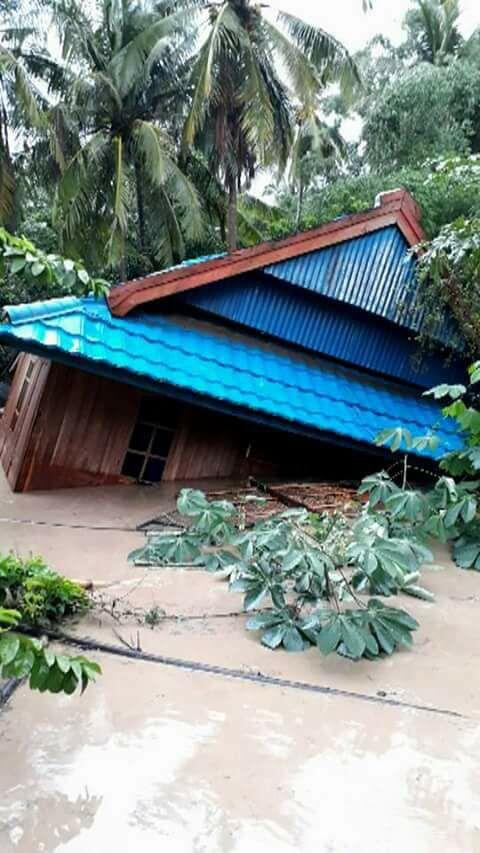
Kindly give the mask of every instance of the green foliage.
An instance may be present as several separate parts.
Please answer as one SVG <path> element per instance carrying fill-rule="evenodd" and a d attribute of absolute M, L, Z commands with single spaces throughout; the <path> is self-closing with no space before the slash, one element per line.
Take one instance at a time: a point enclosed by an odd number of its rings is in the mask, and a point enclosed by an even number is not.
<path fill-rule="evenodd" d="M 380 654 L 392 655 L 395 650 L 402 647 L 409 648 L 413 645 L 412 632 L 418 628 L 418 622 L 402 610 L 388 607 L 376 599 L 371 599 L 366 608 L 362 610 L 347 610 L 341 613 L 323 613 L 318 618 L 320 631 L 317 635 L 317 645 L 322 654 L 327 655 L 334 651 L 346 657 L 356 660 L 364 657 L 370 660 L 374 659 Z M 317 626 L 316 617 L 309 621 L 308 626 L 312 628 Z"/>
<path fill-rule="evenodd" d="M 10 609 L 0 608 L 0 678 L 13 678 L 17 679 L 28 678 L 30 688 L 41 692 L 64 693 L 70 696 L 80 686 L 82 694 L 89 683 L 95 681 L 101 670 L 99 665 L 81 656 L 72 657 L 56 653 L 42 645 L 40 640 L 17 633 L 11 629 L 17 627 L 22 618 L 21 613 Z"/>
<path fill-rule="evenodd" d="M 382 91 L 367 108 L 363 133 L 366 149 L 365 156 L 371 167 L 378 170 L 393 169 L 408 165 L 420 164 L 429 158 L 439 157 L 448 152 L 468 154 L 472 150 L 478 150 L 477 136 L 480 117 L 480 68 L 474 63 L 457 60 L 445 66 L 440 67 L 425 63 L 404 72 L 401 76 L 385 86 Z"/>
<path fill-rule="evenodd" d="M 0 556 L 0 606 L 8 605 L 21 612 L 23 624 L 35 627 L 47 627 L 57 624 L 65 619 L 84 613 L 91 604 L 87 594 L 81 586 L 49 569 L 41 558 L 22 559 L 10 554 L 5 556 Z"/>
<path fill-rule="evenodd" d="M 421 490 L 411 488 L 408 484 L 408 458 L 404 463 L 404 481 L 402 489 L 384 472 L 365 479 L 359 491 L 369 494 L 369 505 L 373 511 L 381 511 L 382 523 L 387 522 L 390 535 L 396 535 L 396 531 L 403 529 L 402 538 L 408 532 L 412 542 L 422 543 L 429 538 L 451 543 L 454 560 L 460 568 L 480 570 L 480 478 L 480 411 L 477 407 L 478 395 L 476 387 L 480 380 L 480 362 L 475 362 L 469 369 L 469 386 L 441 384 L 425 393 L 437 399 L 448 399 L 448 403 L 443 410 L 444 416 L 456 422 L 459 432 L 463 439 L 463 446 L 458 450 L 444 454 L 439 461 L 440 468 L 445 473 L 437 477 L 433 487 Z M 404 440 L 405 429 L 395 428 L 380 435 L 377 439 L 379 445 L 390 445 L 391 450 L 419 448 L 414 439 Z M 409 583 L 410 590 L 402 587 L 406 592 L 425 598 L 423 589 Z"/>
<path fill-rule="evenodd" d="M 13 304 L 34 299 L 74 294 L 79 295 L 92 293 L 96 296 L 104 295 L 108 289 L 107 282 L 102 279 L 91 277 L 81 262 L 67 259 L 55 254 L 42 251 L 26 238 L 14 236 L 4 229 L 0 227 L 0 271 L 2 302 Z"/>
<path fill-rule="evenodd" d="M 187 565 L 217 572 L 229 580 L 232 591 L 242 592 L 245 612 L 263 610 L 248 619 L 247 630 L 261 632 L 261 643 L 272 649 L 282 647 L 289 651 L 300 651 L 316 644 L 325 653 L 334 651 L 355 659 L 393 653 L 398 647 L 411 645 L 411 633 L 418 625 L 409 615 L 373 601 L 365 602 L 357 596 L 365 592 L 390 596 L 400 591 L 431 600 L 431 594 L 416 585 L 421 565 L 433 559 L 429 551 L 420 541 L 414 530 L 418 512 L 410 505 L 392 505 L 384 510 L 382 522 L 370 505 L 353 525 L 341 514 L 311 514 L 302 510 L 290 510 L 245 527 L 242 511 L 225 501 L 208 501 L 203 493 L 189 489 L 181 491 L 177 509 L 192 522 L 179 534 L 152 534 L 144 548 L 129 556 L 134 562 L 151 565 Z M 401 491 L 391 482 L 385 500 Z M 343 604 L 354 601 L 357 608 L 346 608 Z"/>
<path fill-rule="evenodd" d="M 427 322 L 422 331 L 422 336 L 425 341 L 436 337 L 449 321 L 450 337 L 473 358 L 479 358 L 480 352 L 480 218 L 461 218 L 445 226 L 431 243 L 425 246 L 419 260 L 419 280 L 422 286 L 422 295 L 426 310 Z M 477 177 L 480 167 L 477 157 L 475 159 Z"/>
<path fill-rule="evenodd" d="M 480 182 L 474 160 L 469 160 L 461 170 L 443 168 L 444 161 L 427 163 L 414 168 L 410 167 L 359 175 L 339 176 L 325 186 L 321 185 L 306 192 L 303 203 L 302 228 L 310 228 L 341 216 L 372 208 L 379 193 L 403 186 L 411 192 L 421 207 L 423 227 L 429 237 L 435 237 L 444 226 L 461 216 L 469 218 L 480 206 Z M 284 188 L 276 194 L 278 205 L 285 213 L 283 222 L 277 223 L 271 229 L 272 236 L 280 236 L 294 228 L 297 209 L 297 198 Z"/>
<path fill-rule="evenodd" d="M 432 539 L 451 543 L 454 559 L 461 568 L 480 571 L 480 479 L 474 479 L 480 469 L 480 411 L 474 407 L 475 387 L 480 381 L 480 361 L 470 366 L 470 387 L 441 385 L 427 392 L 437 399 L 449 399 L 443 416 L 455 419 L 464 437 L 464 447 L 439 459 L 442 471 L 431 488 L 419 489 L 410 484 L 408 456 L 404 460 L 402 485 L 398 485 L 385 471 L 365 478 L 358 491 L 369 499 L 353 523 L 340 514 L 311 514 L 303 510 L 289 510 L 246 527 L 242 511 L 226 501 L 208 501 L 202 492 L 186 489 L 179 494 L 178 509 L 189 522 L 178 534 L 151 534 L 145 547 L 131 554 L 132 561 L 153 566 L 171 564 L 201 567 L 229 579 L 231 589 L 242 593 L 245 612 L 261 610 L 248 620 L 246 629 L 258 632 L 265 647 L 299 651 L 314 645 L 324 654 L 336 653 L 354 660 L 375 658 L 412 645 L 412 633 L 419 625 L 406 611 L 388 606 L 377 598 L 405 594 L 431 603 L 435 596 L 419 583 L 422 568 L 434 561 L 428 542 Z M 404 452 L 436 447 L 436 436 L 413 437 L 409 431 L 400 427 L 384 430 L 376 443 Z M 375 596 L 365 602 L 364 595 Z"/>
<path fill-rule="evenodd" d="M 197 3 L 201 17 L 208 8 L 209 29 L 194 64 L 191 81 L 193 91 L 184 131 L 186 146 L 197 145 L 205 154 L 214 174 L 222 183 L 229 196 L 228 245 L 231 250 L 237 246 L 236 200 L 238 191 L 250 185 L 259 166 L 278 166 L 282 171 L 286 168 L 293 141 L 293 109 L 296 100 L 302 105 L 305 113 L 313 116 L 318 95 L 329 82 L 338 81 L 343 89 L 350 89 L 358 83 L 358 74 L 354 63 L 345 48 L 325 31 L 284 12 L 265 14 L 261 6 L 248 1 L 227 0 L 216 7 L 206 1 Z M 191 5 L 188 0 L 180 6 Z"/>
<path fill-rule="evenodd" d="M 439 65 L 445 64 L 458 53 L 463 44 L 463 40 L 458 27 L 460 15 L 460 7 L 459 0 L 415 0 L 413 8 L 408 11 L 405 17 L 405 27 L 407 31 L 407 42 L 404 48 L 404 53 L 413 55 L 417 60 Z"/>

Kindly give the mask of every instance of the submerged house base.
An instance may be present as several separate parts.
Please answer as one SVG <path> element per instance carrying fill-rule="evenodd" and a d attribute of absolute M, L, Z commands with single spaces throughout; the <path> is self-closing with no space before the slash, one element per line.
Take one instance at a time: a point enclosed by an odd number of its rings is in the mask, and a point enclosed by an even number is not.
<path fill-rule="evenodd" d="M 24 354 L 19 357 L 10 394 L 0 425 L 0 459 L 12 491 L 24 491 L 139 482 L 149 483 L 216 478 L 244 478 L 251 476 L 268 479 L 282 477 L 356 478 L 378 467 L 378 454 L 366 447 L 358 450 L 290 432 L 180 401 L 166 395 L 146 393 L 134 386 L 35 356 Z"/>

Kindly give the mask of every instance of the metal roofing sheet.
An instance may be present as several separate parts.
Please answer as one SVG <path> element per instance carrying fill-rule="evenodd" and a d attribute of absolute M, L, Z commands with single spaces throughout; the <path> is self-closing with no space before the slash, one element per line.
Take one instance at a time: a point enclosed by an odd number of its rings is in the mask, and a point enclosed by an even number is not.
<path fill-rule="evenodd" d="M 298 285 L 314 292 L 355 306 L 412 329 L 419 329 L 422 319 L 422 309 L 417 303 L 417 288 L 415 280 L 415 262 L 408 252 L 409 247 L 405 238 L 396 226 L 390 226 L 369 234 L 295 258 L 265 267 L 264 271 L 276 278 Z"/>
<path fill-rule="evenodd" d="M 333 365 L 318 358 L 296 353 L 284 348 L 264 344 L 253 338 L 231 332 L 208 323 L 172 316 L 145 314 L 120 319 L 112 317 L 105 302 L 91 297 L 83 299 L 67 298 L 6 309 L 10 321 L 0 327 L 0 340 L 19 349 L 41 351 L 52 358 L 64 356 L 93 363 L 100 373 L 102 366 L 127 371 L 134 377 L 145 377 L 158 383 L 261 414 L 282 419 L 306 428 L 330 432 L 353 442 L 372 443 L 381 428 L 402 424 L 418 435 L 440 422 L 438 433 L 443 451 L 458 446 L 459 440 L 452 426 L 441 419 L 438 404 L 398 385 L 364 375 L 358 371 Z"/>
<path fill-rule="evenodd" d="M 316 297 L 310 293 L 300 293 L 295 286 L 286 286 L 284 282 L 254 272 L 229 281 L 222 282 L 182 294 L 180 298 L 183 303 L 236 323 L 321 354 L 427 388 L 445 381 L 454 383 L 463 380 L 464 370 L 458 364 L 446 365 L 440 355 L 430 354 L 418 365 L 418 344 L 413 340 L 408 330 L 393 325 L 367 313 L 324 297 Z"/>

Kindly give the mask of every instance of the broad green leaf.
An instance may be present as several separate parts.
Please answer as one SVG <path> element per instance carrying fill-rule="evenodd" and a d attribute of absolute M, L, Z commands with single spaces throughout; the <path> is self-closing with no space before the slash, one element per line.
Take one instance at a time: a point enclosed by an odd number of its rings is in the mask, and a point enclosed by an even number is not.
<path fill-rule="evenodd" d="M 251 588 L 246 595 L 244 601 L 244 609 L 247 611 L 255 609 L 259 606 L 266 596 L 269 591 L 268 586 L 264 585 L 258 585 Z"/>
<path fill-rule="evenodd" d="M 13 260 L 10 265 L 10 269 L 12 274 L 16 274 L 20 272 L 25 268 L 26 264 L 26 260 L 22 257 L 18 257 Z"/>
<path fill-rule="evenodd" d="M 380 647 L 386 654 L 391 655 L 395 648 L 395 642 L 390 631 L 384 628 L 384 627 L 377 619 L 371 620 L 371 626 L 376 636 Z"/>
<path fill-rule="evenodd" d="M 331 621 L 325 625 L 317 636 L 317 645 L 320 651 L 325 655 L 332 653 L 337 648 L 342 636 L 342 630 L 340 621 L 338 617 L 333 617 Z"/>
<path fill-rule="evenodd" d="M 303 651 L 306 644 L 301 634 L 296 627 L 292 626 L 287 627 L 283 636 L 283 646 L 287 651 L 294 652 Z"/>
<path fill-rule="evenodd" d="M 287 627 L 284 623 L 280 625 L 276 626 L 269 629 L 264 633 L 261 639 L 262 644 L 269 648 L 274 649 L 280 646 L 284 637 Z"/>
<path fill-rule="evenodd" d="M 20 646 L 20 640 L 18 636 L 14 634 L 8 634 L 0 637 L 0 661 L 6 665 L 10 664 L 18 654 Z"/>
<path fill-rule="evenodd" d="M 365 640 L 361 633 L 356 626 L 351 618 L 347 614 L 340 617 L 342 639 L 346 647 L 349 654 L 355 659 L 360 658 L 365 650 L 366 646 Z"/>
<path fill-rule="evenodd" d="M 418 585 L 409 584 L 401 588 L 403 592 L 414 597 L 421 599 L 428 602 L 435 602 L 435 597 L 433 593 L 423 587 Z"/>
<path fill-rule="evenodd" d="M 246 624 L 247 630 L 252 630 L 254 631 L 269 627 L 278 623 L 279 619 L 281 618 L 278 613 L 270 612 L 266 613 L 259 613 L 249 619 Z"/>
<path fill-rule="evenodd" d="M 463 384 L 451 385 L 443 384 L 433 388 L 426 392 L 424 392 L 424 396 L 433 396 L 436 400 L 441 399 L 447 396 L 454 400 L 455 400 L 463 396 L 466 392 L 466 388 Z"/>
<path fill-rule="evenodd" d="M 392 452 L 397 452 L 402 446 L 406 449 L 410 449 L 412 445 L 412 437 L 410 431 L 397 426 L 396 428 L 386 429 L 380 432 L 375 439 L 376 446 L 389 446 Z"/>
<path fill-rule="evenodd" d="M 69 672 L 70 668 L 70 659 L 63 655 L 56 655 L 56 663 L 60 670 L 65 674 Z"/>

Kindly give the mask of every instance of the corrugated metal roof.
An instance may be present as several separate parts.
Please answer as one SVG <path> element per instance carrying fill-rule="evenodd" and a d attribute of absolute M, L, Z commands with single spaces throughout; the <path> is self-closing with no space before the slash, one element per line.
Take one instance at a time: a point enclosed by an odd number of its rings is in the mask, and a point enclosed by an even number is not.
<path fill-rule="evenodd" d="M 265 267 L 263 271 L 279 279 L 383 317 L 400 325 L 413 329 L 419 329 L 423 316 L 421 307 L 416 304 L 417 288 L 415 277 L 415 262 L 408 252 L 409 247 L 404 237 L 396 226 L 390 226 L 369 234 L 295 258 Z"/>
<path fill-rule="evenodd" d="M 128 372 L 134 377 L 145 377 L 161 386 L 166 385 L 215 401 L 223 401 L 234 407 L 281 419 L 311 430 L 327 431 L 352 442 L 371 443 L 382 428 L 401 424 L 418 435 L 440 422 L 439 435 L 443 450 L 457 448 L 459 439 L 451 425 L 441 420 L 439 405 L 397 385 L 364 375 L 349 368 L 338 367 L 319 359 L 262 343 L 251 337 L 230 332 L 207 323 L 175 316 L 145 315 L 120 319 L 112 317 L 105 302 L 91 298 L 68 298 L 5 309 L 11 321 L 0 327 L 0 341 L 25 350 L 43 351 L 47 356 L 78 359 L 79 366 L 88 362 L 101 373 L 102 366 Z"/>
<path fill-rule="evenodd" d="M 464 369 L 456 365 L 446 365 L 440 355 L 430 354 L 424 358 L 421 367 L 417 366 L 418 346 L 408 331 L 367 313 L 330 299 L 299 291 L 296 286 L 285 286 L 284 282 L 253 272 L 233 280 L 215 284 L 182 294 L 180 302 L 225 319 L 321 354 L 427 388 L 439 383 L 464 381 Z"/>
<path fill-rule="evenodd" d="M 262 269 L 269 265 L 277 265 L 343 242 L 393 226 L 401 233 L 410 247 L 417 244 L 425 237 L 420 222 L 420 210 L 414 200 L 406 190 L 400 189 L 382 194 L 378 197 L 375 208 L 357 213 L 325 224 L 306 232 L 300 232 L 278 240 L 261 243 L 249 248 L 236 251 L 222 257 L 201 263 L 195 263 L 190 267 L 159 272 L 124 283 L 111 291 L 108 301 L 113 314 L 123 316 L 141 305 L 254 270 Z"/>

